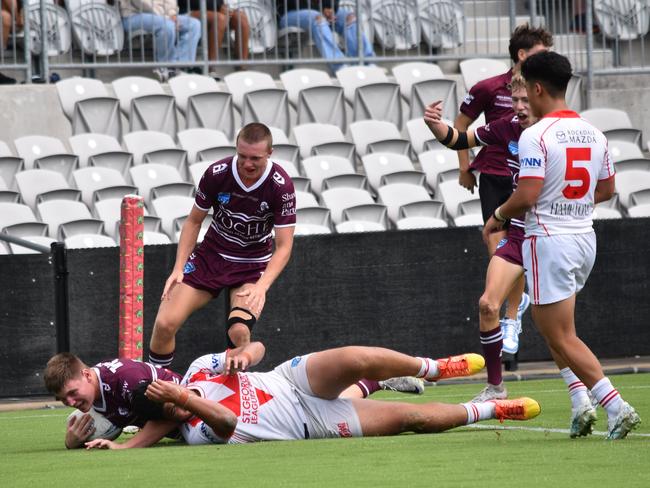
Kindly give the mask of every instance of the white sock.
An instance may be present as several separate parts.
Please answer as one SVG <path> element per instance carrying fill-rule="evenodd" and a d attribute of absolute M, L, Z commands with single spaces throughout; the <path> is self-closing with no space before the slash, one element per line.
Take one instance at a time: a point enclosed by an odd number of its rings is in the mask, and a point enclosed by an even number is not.
<path fill-rule="evenodd" d="M 436 360 L 429 358 L 424 358 L 418 357 L 421 362 L 421 366 L 419 371 L 416 377 L 421 378 L 432 379 L 436 378 L 439 374 L 438 366 Z"/>
<path fill-rule="evenodd" d="M 575 409 L 585 404 L 590 403 L 589 397 L 587 392 L 588 390 L 582 382 L 569 367 L 561 369 L 560 373 L 566 384 L 569 392 L 572 408 Z"/>
<path fill-rule="evenodd" d="M 594 385 L 591 391 L 593 395 L 599 403 L 607 412 L 609 416 L 617 415 L 622 405 L 623 401 L 619 393 L 612 385 L 610 381 L 607 377 L 604 377 Z"/>
<path fill-rule="evenodd" d="M 482 420 L 492 419 L 495 418 L 495 403 L 491 401 L 487 402 L 473 403 L 470 402 L 461 404 L 467 411 L 467 420 L 466 425 L 472 424 Z"/>

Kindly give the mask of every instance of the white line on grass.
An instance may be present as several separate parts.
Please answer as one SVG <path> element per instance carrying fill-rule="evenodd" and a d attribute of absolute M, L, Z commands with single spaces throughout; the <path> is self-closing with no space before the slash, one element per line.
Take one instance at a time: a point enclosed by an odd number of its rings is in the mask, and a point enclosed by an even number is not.
<path fill-rule="evenodd" d="M 464 427 L 467 427 L 482 430 L 514 430 L 536 432 L 548 432 L 552 433 L 569 434 L 569 429 L 536 427 L 514 426 L 498 426 L 492 425 L 472 424 Z M 650 437 L 650 434 L 646 433 L 632 433 L 634 432 L 628 434 L 628 436 L 645 437 Z M 606 436 L 608 432 L 600 431 L 593 431 L 594 435 Z"/>

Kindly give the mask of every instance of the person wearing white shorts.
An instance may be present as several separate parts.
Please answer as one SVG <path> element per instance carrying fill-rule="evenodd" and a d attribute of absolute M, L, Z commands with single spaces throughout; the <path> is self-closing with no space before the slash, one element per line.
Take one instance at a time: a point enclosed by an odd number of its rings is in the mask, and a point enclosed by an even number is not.
<path fill-rule="evenodd" d="M 543 237 L 532 236 L 524 241 L 522 248 L 524 267 L 527 271 L 526 275 L 528 287 L 534 305 L 542 305 L 555 303 L 567 299 L 581 291 L 587 280 L 595 262 L 596 254 L 596 237 L 594 232 L 583 234 L 562 234 Z"/>
<path fill-rule="evenodd" d="M 568 108 L 565 99 L 566 88 L 572 75 L 571 65 L 567 58 L 555 52 L 542 52 L 529 57 L 522 64 L 522 74 L 526 81 L 527 93 L 532 113 L 541 120 L 523 132 L 519 140 L 519 186 L 509 199 L 495 211 L 484 227 L 484 239 L 488 239 L 490 232 L 501 227 L 506 220 L 526 212 L 523 258 L 529 289 L 532 293 L 533 320 L 545 339 L 567 385 L 572 404 L 571 437 L 585 436 L 592 433 L 597 414 L 589 399 L 587 388 L 606 412 L 608 417 L 608 439 L 622 439 L 641 422 L 638 414 L 621 396 L 604 374 L 599 361 L 586 344 L 575 334 L 575 296 L 583 287 L 595 262 L 596 244 L 592 216 L 595 204 L 610 199 L 615 191 L 614 167 L 608 152 L 607 140 L 601 132 Z"/>

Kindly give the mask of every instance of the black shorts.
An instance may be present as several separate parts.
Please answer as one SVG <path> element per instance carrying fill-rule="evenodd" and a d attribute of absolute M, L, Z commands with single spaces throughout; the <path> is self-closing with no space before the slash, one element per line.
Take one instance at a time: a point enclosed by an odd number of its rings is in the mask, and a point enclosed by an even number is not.
<path fill-rule="evenodd" d="M 498 207 L 508 200 L 513 191 L 512 186 L 512 176 L 504 176 L 481 173 L 479 177 L 479 194 L 481 205 L 483 219 L 485 223 L 492 215 L 497 207 Z"/>

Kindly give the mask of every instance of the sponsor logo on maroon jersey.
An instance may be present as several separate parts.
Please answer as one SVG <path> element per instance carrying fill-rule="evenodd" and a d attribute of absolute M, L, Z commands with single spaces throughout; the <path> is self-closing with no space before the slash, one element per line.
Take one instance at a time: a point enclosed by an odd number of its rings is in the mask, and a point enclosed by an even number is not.
<path fill-rule="evenodd" d="M 275 182 L 279 185 L 284 185 L 286 181 L 285 180 L 285 179 L 280 173 L 276 172 L 274 172 L 273 177 L 273 181 Z"/>

